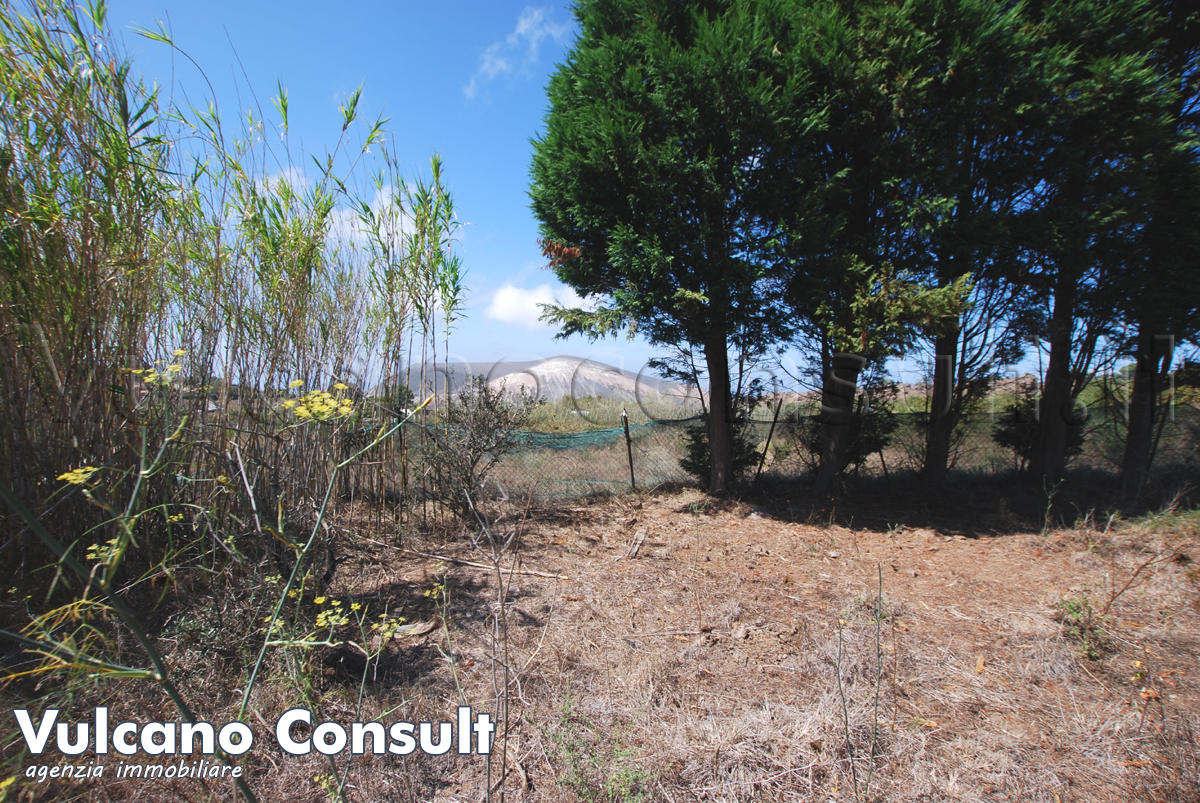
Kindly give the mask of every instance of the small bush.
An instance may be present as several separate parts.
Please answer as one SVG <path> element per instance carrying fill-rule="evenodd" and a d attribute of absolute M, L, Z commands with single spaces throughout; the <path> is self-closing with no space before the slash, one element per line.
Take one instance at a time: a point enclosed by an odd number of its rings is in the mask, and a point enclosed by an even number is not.
<path fill-rule="evenodd" d="M 882 452 L 892 439 L 902 420 L 894 411 L 897 392 L 894 382 L 873 381 L 863 386 L 865 396 L 860 396 L 859 408 L 848 425 L 850 432 L 841 469 L 843 473 L 861 468 L 871 456 Z M 822 416 L 796 410 L 783 418 L 792 434 L 800 460 L 814 474 L 821 462 Z"/>
<path fill-rule="evenodd" d="M 481 375 L 469 378 L 462 391 L 450 398 L 422 451 L 422 455 L 433 479 L 431 496 L 453 510 L 466 522 L 474 521 L 470 503 L 476 501 L 491 469 L 506 455 L 522 444 L 531 414 L 537 402 L 524 388 L 518 395 L 506 394 L 503 388 L 490 389 Z"/>
<path fill-rule="evenodd" d="M 1038 435 L 1038 408 L 1040 397 L 1034 388 L 1028 388 L 1011 403 L 1007 406 L 992 434 L 993 439 L 998 445 L 1011 449 L 1017 458 L 1019 472 L 1025 472 L 1033 455 Z M 1068 462 L 1082 453 L 1085 433 L 1083 426 L 1070 426 L 1067 431 L 1066 458 Z"/>
<path fill-rule="evenodd" d="M 708 416 L 705 412 L 696 423 L 685 428 L 685 441 L 686 455 L 679 460 L 682 469 L 706 485 L 711 476 L 711 455 L 708 432 Z M 733 468 L 734 477 L 741 481 L 747 473 L 757 466 L 760 456 L 753 437 L 753 426 L 749 421 L 749 411 L 738 413 L 734 423 Z"/>

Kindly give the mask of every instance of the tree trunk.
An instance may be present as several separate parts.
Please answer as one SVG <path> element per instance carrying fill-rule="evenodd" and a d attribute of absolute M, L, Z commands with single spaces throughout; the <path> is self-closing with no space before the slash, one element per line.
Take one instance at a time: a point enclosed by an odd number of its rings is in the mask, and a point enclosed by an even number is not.
<path fill-rule="evenodd" d="M 844 469 L 852 435 L 852 426 L 855 416 L 854 404 L 858 376 L 866 366 L 866 359 L 859 355 L 843 353 L 833 353 L 830 357 L 828 370 L 824 374 L 822 391 L 820 446 L 820 461 L 814 490 L 819 493 L 829 493 Z"/>
<path fill-rule="evenodd" d="M 948 469 L 950 446 L 952 435 L 958 419 L 958 412 L 953 405 L 955 385 L 955 367 L 959 341 L 959 330 L 957 325 L 952 332 L 935 339 L 935 364 L 926 451 L 923 472 L 925 481 L 931 485 L 939 485 L 945 480 Z"/>
<path fill-rule="evenodd" d="M 704 347 L 710 385 L 709 392 L 708 427 L 711 467 L 709 492 L 720 496 L 730 490 L 733 480 L 733 416 L 727 343 L 723 334 L 715 334 L 705 341 Z"/>
<path fill-rule="evenodd" d="M 1143 323 L 1139 328 L 1135 370 L 1130 395 L 1128 413 L 1128 427 L 1122 464 L 1122 482 L 1126 493 L 1138 493 L 1144 483 L 1150 468 L 1153 439 L 1153 425 L 1157 419 L 1158 398 L 1168 377 L 1174 354 L 1174 341 L 1170 335 L 1156 335 Z"/>
<path fill-rule="evenodd" d="M 1056 483 L 1061 479 L 1065 470 L 1068 429 L 1074 422 L 1071 391 L 1072 329 L 1077 285 L 1073 272 L 1064 267 L 1060 271 L 1060 280 L 1055 295 L 1054 307 L 1050 323 L 1050 354 L 1038 412 L 1038 434 L 1030 469 L 1031 477 L 1040 478 L 1043 482 Z"/>

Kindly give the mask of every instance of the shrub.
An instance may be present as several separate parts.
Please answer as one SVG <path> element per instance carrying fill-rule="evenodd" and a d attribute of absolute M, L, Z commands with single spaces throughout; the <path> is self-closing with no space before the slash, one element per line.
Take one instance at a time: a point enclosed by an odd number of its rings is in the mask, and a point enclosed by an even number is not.
<path fill-rule="evenodd" d="M 843 460 L 842 472 L 860 468 L 873 455 L 881 452 L 891 441 L 900 424 L 900 418 L 895 414 L 894 406 L 897 390 L 894 382 L 872 381 L 864 385 L 858 411 L 847 425 L 851 430 Z M 800 411 L 793 411 L 785 416 L 783 421 L 792 433 L 794 441 L 799 448 L 799 457 L 811 472 L 816 472 L 820 464 L 822 429 L 821 416 Z"/>
<path fill-rule="evenodd" d="M 449 507 L 468 523 L 474 520 L 468 496 L 474 502 L 494 465 L 525 441 L 525 430 L 537 401 L 523 387 L 519 394 L 506 393 L 503 387 L 495 389 L 489 387 L 482 376 L 473 376 L 462 390 L 449 399 L 422 450 L 422 455 L 433 479 L 430 493 L 433 498 Z"/>
<path fill-rule="evenodd" d="M 1099 660 L 1110 645 L 1104 631 L 1104 618 L 1096 613 L 1086 596 L 1068 596 L 1063 598 L 1055 605 L 1059 620 L 1064 625 L 1066 633 L 1071 639 L 1077 642 L 1079 655 L 1089 660 Z"/>
<path fill-rule="evenodd" d="M 696 423 L 685 428 L 685 441 L 686 455 L 679 460 L 681 468 L 707 486 L 711 473 L 711 463 L 708 433 L 708 417 L 707 412 L 699 416 Z M 737 416 L 734 425 L 733 469 L 735 478 L 742 480 L 749 471 L 756 467 L 760 457 L 754 438 L 754 426 L 749 420 L 749 410 L 744 406 Z"/>
<path fill-rule="evenodd" d="M 1025 472 L 1033 455 L 1038 431 L 1038 406 L 1040 397 L 1034 388 L 1028 387 L 1014 401 L 1007 406 L 992 433 L 992 438 L 998 445 L 1011 449 L 1018 460 L 1018 472 Z M 1068 430 L 1066 450 L 1066 459 L 1069 461 L 1082 453 L 1085 432 L 1083 426 L 1070 426 Z"/>

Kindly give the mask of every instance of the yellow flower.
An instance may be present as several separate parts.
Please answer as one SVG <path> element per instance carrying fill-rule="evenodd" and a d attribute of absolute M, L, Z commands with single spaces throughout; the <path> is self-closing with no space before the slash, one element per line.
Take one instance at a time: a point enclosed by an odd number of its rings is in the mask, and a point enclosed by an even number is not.
<path fill-rule="evenodd" d="M 339 382 L 333 386 L 335 390 L 341 391 L 348 390 L 349 386 L 343 383 Z"/>
<path fill-rule="evenodd" d="M 355 602 L 351 604 L 350 608 L 352 611 L 356 611 L 360 610 L 363 606 L 359 603 Z"/>
<path fill-rule="evenodd" d="M 295 400 L 289 400 L 284 402 L 282 406 L 287 409 L 290 409 L 296 406 L 299 403 Z"/>
<path fill-rule="evenodd" d="M 297 416 L 301 418 L 308 418 L 312 416 L 311 410 L 302 405 L 297 407 L 294 411 Z"/>
<path fill-rule="evenodd" d="M 330 605 L 334 607 L 339 607 L 343 604 L 342 601 L 338 600 L 331 600 Z"/>
<path fill-rule="evenodd" d="M 178 372 L 181 370 L 181 366 L 177 364 L 172 364 L 167 366 L 168 371 L 173 372 Z"/>
<path fill-rule="evenodd" d="M 178 357 L 186 355 L 188 353 L 184 350 L 180 349 L 176 349 L 175 351 L 174 349 L 174 356 Z"/>
<path fill-rule="evenodd" d="M 296 388 L 301 386 L 304 384 L 303 380 L 297 379 L 290 382 L 288 386 L 290 388 Z"/>
<path fill-rule="evenodd" d="M 317 605 L 321 605 L 328 599 L 324 596 L 319 596 L 314 599 L 314 603 Z"/>
<path fill-rule="evenodd" d="M 66 481 L 72 484 L 80 485 L 86 482 L 93 474 L 100 469 L 90 466 L 83 466 L 79 468 L 65 473 L 56 478 L 61 481 Z"/>

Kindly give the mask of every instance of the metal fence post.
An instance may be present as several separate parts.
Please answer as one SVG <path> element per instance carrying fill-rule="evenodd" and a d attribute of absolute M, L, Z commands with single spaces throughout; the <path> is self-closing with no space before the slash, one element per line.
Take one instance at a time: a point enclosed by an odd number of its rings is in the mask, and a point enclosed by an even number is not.
<path fill-rule="evenodd" d="M 636 485 L 632 454 L 632 443 L 630 433 L 627 411 L 623 407 L 621 417 L 626 441 L 630 475 L 631 487 L 636 492 Z"/>

